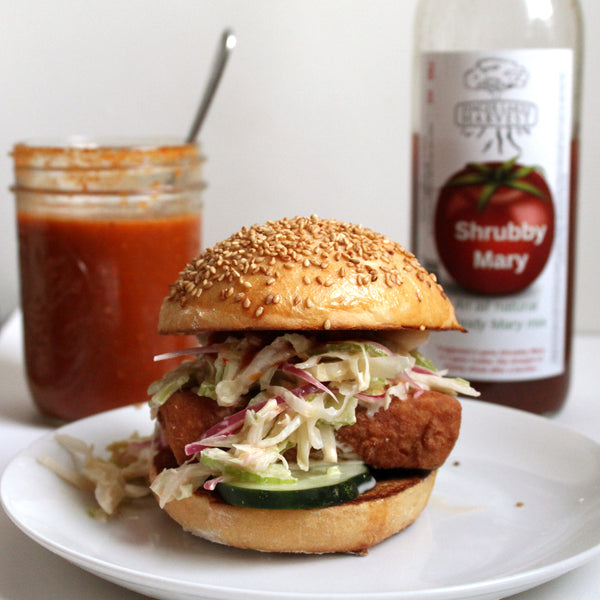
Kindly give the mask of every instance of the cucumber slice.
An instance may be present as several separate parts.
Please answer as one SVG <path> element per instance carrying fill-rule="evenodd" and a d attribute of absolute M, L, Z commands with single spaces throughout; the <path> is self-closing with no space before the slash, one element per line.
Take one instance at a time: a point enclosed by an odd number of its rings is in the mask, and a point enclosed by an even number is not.
<path fill-rule="evenodd" d="M 352 500 L 375 485 L 375 481 L 365 464 L 357 461 L 348 461 L 335 464 L 329 463 L 312 464 L 309 472 L 302 471 L 297 468 L 291 468 L 292 474 L 296 479 L 294 483 L 272 484 L 238 480 L 218 483 L 215 490 L 223 500 L 230 504 L 250 508 L 283 509 L 306 509 L 319 508 L 343 503 Z"/>

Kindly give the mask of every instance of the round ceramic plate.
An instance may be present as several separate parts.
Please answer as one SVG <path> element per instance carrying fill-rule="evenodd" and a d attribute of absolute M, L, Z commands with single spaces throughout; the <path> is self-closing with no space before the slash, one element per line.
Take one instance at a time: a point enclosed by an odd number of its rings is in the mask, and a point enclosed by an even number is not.
<path fill-rule="evenodd" d="M 87 515 L 92 502 L 86 494 L 69 486 L 35 460 L 45 454 L 68 464 L 69 457 L 49 434 L 16 456 L 2 475 L 1 496 L 4 508 L 16 525 L 42 546 L 94 574 L 151 597 L 168 599 L 287 600 L 400 600 L 499 599 L 550 580 L 586 562 L 600 552 L 600 445 L 547 419 L 505 408 L 465 399 L 460 440 L 440 473 L 429 505 L 414 525 L 371 550 L 367 556 L 340 555 L 306 556 L 265 554 L 218 546 L 185 533 L 161 511 L 150 498 L 128 507 L 119 518 L 103 523 Z M 100 451 L 111 442 L 128 436 L 135 430 L 144 435 L 153 429 L 146 408 L 125 407 L 64 426 L 60 431 L 81 438 Z"/>

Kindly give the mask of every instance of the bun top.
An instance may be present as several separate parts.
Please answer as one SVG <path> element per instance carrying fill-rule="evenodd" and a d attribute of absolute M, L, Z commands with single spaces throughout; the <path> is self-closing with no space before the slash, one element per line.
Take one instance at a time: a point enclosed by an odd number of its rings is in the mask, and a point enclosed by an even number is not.
<path fill-rule="evenodd" d="M 164 300 L 159 316 L 159 332 L 164 333 L 197 333 L 205 331 L 261 330 L 316 330 L 381 329 L 462 330 L 456 319 L 453 307 L 435 278 L 422 267 L 414 256 L 397 243 L 362 226 L 310 216 L 290 218 L 247 227 L 204 252 L 186 266 Z"/>

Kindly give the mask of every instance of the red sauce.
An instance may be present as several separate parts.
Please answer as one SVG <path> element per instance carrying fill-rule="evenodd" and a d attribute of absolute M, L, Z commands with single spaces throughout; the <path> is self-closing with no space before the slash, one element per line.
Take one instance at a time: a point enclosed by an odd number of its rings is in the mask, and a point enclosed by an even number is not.
<path fill-rule="evenodd" d="M 29 386 L 35 402 L 44 413 L 60 419 L 71 420 L 112 408 L 147 401 L 147 386 L 174 365 L 173 361 L 153 362 L 153 355 L 191 345 L 187 337 L 161 336 L 157 333 L 158 312 L 163 298 L 182 267 L 200 251 L 200 216 L 196 214 L 140 220 L 118 219 L 78 220 L 19 213 L 18 218 L 22 306 L 24 318 L 25 361 Z"/>

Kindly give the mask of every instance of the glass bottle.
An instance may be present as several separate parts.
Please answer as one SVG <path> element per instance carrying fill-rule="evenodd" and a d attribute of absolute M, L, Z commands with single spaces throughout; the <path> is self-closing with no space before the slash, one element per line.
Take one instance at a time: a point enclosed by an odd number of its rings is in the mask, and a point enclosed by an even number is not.
<path fill-rule="evenodd" d="M 72 420 L 117 407 L 147 401 L 147 386 L 173 366 L 172 361 L 153 362 L 153 356 L 190 345 L 190 338 L 158 335 L 158 309 L 181 268 L 201 250 L 202 157 L 196 144 L 145 141 L 121 142 L 77 140 L 66 143 L 20 143 L 13 148 L 20 271 L 21 306 L 23 315 L 26 377 L 34 402 L 43 413 L 60 420 Z"/>
<path fill-rule="evenodd" d="M 438 364 L 471 380 L 482 393 L 481 399 L 548 415 L 561 409 L 569 389 L 571 350 L 582 44 L 582 18 L 578 0 L 419 0 L 415 24 L 415 93 L 413 117 L 413 182 L 412 249 L 426 267 L 435 272 L 455 306 L 458 318 L 470 333 L 448 333 L 430 340 L 427 351 Z"/>

